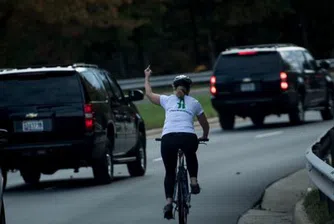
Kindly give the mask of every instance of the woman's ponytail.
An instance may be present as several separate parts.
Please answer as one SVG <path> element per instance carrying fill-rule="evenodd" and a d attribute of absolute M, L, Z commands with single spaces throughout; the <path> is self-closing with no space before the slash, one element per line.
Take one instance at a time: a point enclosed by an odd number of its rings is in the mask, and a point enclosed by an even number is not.
<path fill-rule="evenodd" d="M 183 99 L 187 91 L 185 88 L 185 87 L 182 86 L 178 86 L 175 91 L 176 91 L 176 96 L 181 99 Z"/>

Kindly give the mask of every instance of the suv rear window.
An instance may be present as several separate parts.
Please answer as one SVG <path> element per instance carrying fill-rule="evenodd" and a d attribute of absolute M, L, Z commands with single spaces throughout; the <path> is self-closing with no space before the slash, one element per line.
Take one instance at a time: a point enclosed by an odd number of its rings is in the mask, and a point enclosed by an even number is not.
<path fill-rule="evenodd" d="M 280 69 L 281 61 L 279 54 L 276 52 L 257 52 L 256 54 L 246 55 L 233 54 L 225 55 L 220 55 L 216 63 L 215 68 L 215 75 L 226 75 L 239 76 L 249 74 L 249 72 L 262 74 L 268 72 L 276 71 Z"/>
<path fill-rule="evenodd" d="M 76 72 L 44 72 L 42 73 L 28 73 L 4 75 L 0 75 L 0 106 L 27 105 L 55 104 L 62 103 L 67 103 L 82 102 L 82 98 L 79 81 Z"/>

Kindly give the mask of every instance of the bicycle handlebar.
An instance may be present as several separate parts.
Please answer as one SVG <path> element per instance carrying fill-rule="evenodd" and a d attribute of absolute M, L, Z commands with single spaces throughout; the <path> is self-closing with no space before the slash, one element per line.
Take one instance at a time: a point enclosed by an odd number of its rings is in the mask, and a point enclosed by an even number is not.
<path fill-rule="evenodd" d="M 208 139 L 198 139 L 199 144 L 207 144 L 204 142 L 208 142 L 210 140 Z M 155 141 L 160 141 L 163 139 L 159 138 L 155 138 Z"/>

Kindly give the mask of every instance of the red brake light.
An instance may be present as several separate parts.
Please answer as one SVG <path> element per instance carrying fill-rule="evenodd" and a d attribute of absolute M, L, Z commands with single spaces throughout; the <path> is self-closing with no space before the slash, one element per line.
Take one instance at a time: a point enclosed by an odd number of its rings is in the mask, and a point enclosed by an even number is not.
<path fill-rule="evenodd" d="M 92 113 L 93 109 L 91 104 L 85 104 L 84 107 L 84 112 L 87 113 Z"/>
<path fill-rule="evenodd" d="M 210 91 L 212 95 L 215 95 L 217 91 L 216 86 L 215 88 L 216 80 L 216 76 L 212 75 L 214 76 L 211 76 L 210 81 Z"/>
<path fill-rule="evenodd" d="M 85 121 L 85 125 L 87 130 L 92 130 L 93 126 L 93 119 L 86 119 Z"/>
<path fill-rule="evenodd" d="M 281 89 L 284 90 L 288 89 L 288 83 L 286 82 L 281 82 Z"/>
<path fill-rule="evenodd" d="M 253 55 L 258 53 L 255 51 L 242 51 L 237 53 L 240 55 Z"/>
<path fill-rule="evenodd" d="M 210 89 L 210 91 L 212 94 L 216 94 L 217 90 L 216 91 L 216 87 L 212 86 Z"/>
<path fill-rule="evenodd" d="M 283 72 L 281 72 L 280 75 L 281 83 L 280 85 L 282 90 L 287 90 L 289 86 L 287 80 L 288 76 L 287 73 Z"/>
<path fill-rule="evenodd" d="M 91 104 L 86 104 L 84 105 L 85 121 L 85 126 L 87 131 L 92 131 L 94 126 L 94 117 L 93 108 Z"/>
<path fill-rule="evenodd" d="M 281 72 L 280 75 L 281 80 L 286 80 L 287 78 L 287 74 L 285 72 Z"/>
<path fill-rule="evenodd" d="M 216 82 L 216 77 L 215 76 L 211 76 L 210 81 L 211 84 L 215 84 Z"/>

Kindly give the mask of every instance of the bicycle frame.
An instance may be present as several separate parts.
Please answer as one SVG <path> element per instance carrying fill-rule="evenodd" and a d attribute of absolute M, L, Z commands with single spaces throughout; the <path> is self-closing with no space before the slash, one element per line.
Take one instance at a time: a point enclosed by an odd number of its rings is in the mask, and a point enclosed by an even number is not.
<path fill-rule="evenodd" d="M 188 182 L 188 171 L 186 167 L 184 159 L 185 159 L 183 151 L 179 149 L 178 154 L 178 165 L 175 185 L 174 192 L 174 198 L 173 202 L 178 206 L 177 194 L 176 193 L 177 187 L 179 183 L 182 184 L 182 190 L 184 199 L 188 207 L 189 206 L 190 208 L 190 204 L 191 194 L 189 193 Z"/>
<path fill-rule="evenodd" d="M 185 159 L 184 152 L 183 154 L 182 150 L 179 150 L 179 163 L 177 175 L 176 184 L 178 184 L 178 182 L 181 182 L 183 186 L 182 185 L 183 189 L 184 199 L 187 203 L 189 206 L 190 204 L 190 199 L 191 194 L 189 193 L 188 182 L 188 171 L 184 161 Z"/>

